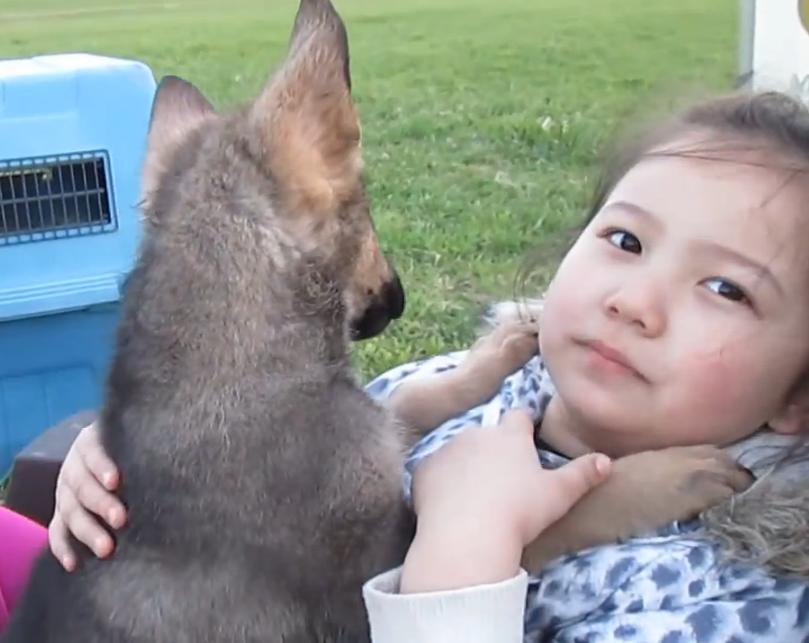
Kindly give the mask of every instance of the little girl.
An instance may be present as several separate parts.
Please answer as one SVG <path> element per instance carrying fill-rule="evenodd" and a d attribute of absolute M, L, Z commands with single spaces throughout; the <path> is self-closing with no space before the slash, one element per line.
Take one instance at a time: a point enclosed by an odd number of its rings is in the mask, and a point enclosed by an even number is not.
<path fill-rule="evenodd" d="M 419 527 L 403 567 L 369 580 L 364 593 L 375 642 L 460 640 L 469 643 L 527 641 L 741 642 L 809 640 L 809 582 L 774 572 L 791 569 L 806 572 L 807 495 L 795 483 L 803 473 L 799 448 L 809 400 L 809 161 L 809 111 L 785 95 L 770 93 L 717 99 L 695 106 L 630 142 L 605 169 L 588 222 L 556 273 L 543 302 L 539 354 L 510 376 L 491 400 L 445 422 L 414 449 L 408 463 Z M 542 465 L 552 467 L 593 450 L 618 458 L 641 451 L 705 443 L 727 446 L 759 479 L 752 489 L 704 523 L 671 524 L 656 533 L 558 558 L 530 580 L 520 568 L 520 554 L 534 520 L 537 490 L 527 482 L 534 473 L 532 426 L 539 426 Z M 65 525 L 99 553 L 108 553 L 113 545 L 82 505 L 119 527 L 124 521 L 124 507 L 95 480 L 115 488 L 115 467 L 101 452 L 93 432 L 87 431 L 60 476 L 59 509 L 51 527 L 52 548 L 61 558 L 68 554 Z M 391 396 L 402 383 L 447 376 L 465 359 L 462 352 L 396 368 L 367 387 L 378 400 Z M 505 415 L 509 431 L 475 428 L 497 425 L 508 409 L 523 409 Z M 738 559 L 728 561 L 719 541 L 730 544 Z M 751 506 L 774 511 L 766 522 Z"/>

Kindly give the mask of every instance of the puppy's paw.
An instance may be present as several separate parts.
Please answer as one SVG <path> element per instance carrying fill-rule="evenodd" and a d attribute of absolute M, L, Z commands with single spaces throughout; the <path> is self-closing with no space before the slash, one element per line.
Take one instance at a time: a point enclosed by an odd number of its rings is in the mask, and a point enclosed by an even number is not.
<path fill-rule="evenodd" d="M 472 378 L 502 383 L 503 379 L 523 366 L 538 352 L 539 330 L 538 323 L 531 321 L 511 321 L 498 326 L 475 343 L 461 366 L 466 375 Z"/>
<path fill-rule="evenodd" d="M 703 446 L 674 447 L 635 454 L 617 460 L 614 464 L 614 475 L 624 479 L 628 486 L 637 485 L 638 492 L 635 498 L 636 528 L 653 529 L 672 521 L 690 519 L 730 497 L 747 489 L 753 483 L 753 476 L 719 447 Z M 626 498 L 628 502 L 633 503 L 633 498 Z"/>
<path fill-rule="evenodd" d="M 674 474 L 680 473 L 679 489 L 693 497 L 695 513 L 700 513 L 737 493 L 743 492 L 753 483 L 754 479 L 748 470 L 742 467 L 722 449 L 711 446 L 682 447 L 680 453 L 675 454 L 675 460 L 682 468 L 678 468 Z"/>
<path fill-rule="evenodd" d="M 551 560 L 561 555 L 651 532 L 677 520 L 688 520 L 723 502 L 735 494 L 748 488 L 753 482 L 752 476 L 721 449 L 711 446 L 670 447 L 633 454 L 614 460 L 610 477 L 586 496 L 566 515 L 537 538 L 526 550 L 523 557 L 523 566 L 530 571 L 537 571 Z"/>

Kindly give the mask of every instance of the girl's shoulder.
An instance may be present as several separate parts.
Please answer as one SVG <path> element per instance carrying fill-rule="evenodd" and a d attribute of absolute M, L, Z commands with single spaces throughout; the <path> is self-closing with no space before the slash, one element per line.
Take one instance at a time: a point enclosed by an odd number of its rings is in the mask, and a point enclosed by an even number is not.
<path fill-rule="evenodd" d="M 698 522 L 673 525 L 651 536 L 632 539 L 622 543 L 595 548 L 557 560 L 530 582 L 526 622 L 527 630 L 556 632 L 561 640 L 686 641 L 695 640 L 784 641 L 801 639 L 809 634 L 809 581 L 775 577 L 757 567 L 733 563 L 722 559 L 716 547 L 706 540 Z"/>
<path fill-rule="evenodd" d="M 449 352 L 403 364 L 393 368 L 372 379 L 364 388 L 372 398 L 381 401 L 388 399 L 398 385 L 404 381 L 442 372 L 456 368 L 463 360 L 468 350 Z"/>

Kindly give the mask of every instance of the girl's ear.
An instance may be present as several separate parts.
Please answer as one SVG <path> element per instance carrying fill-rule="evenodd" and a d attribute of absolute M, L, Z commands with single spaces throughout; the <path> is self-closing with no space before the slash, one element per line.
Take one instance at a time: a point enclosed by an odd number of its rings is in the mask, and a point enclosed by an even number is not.
<path fill-rule="evenodd" d="M 777 433 L 793 435 L 804 432 L 809 432 L 809 397 L 804 393 L 801 398 L 788 403 L 780 413 L 768 423 L 769 427 Z"/>

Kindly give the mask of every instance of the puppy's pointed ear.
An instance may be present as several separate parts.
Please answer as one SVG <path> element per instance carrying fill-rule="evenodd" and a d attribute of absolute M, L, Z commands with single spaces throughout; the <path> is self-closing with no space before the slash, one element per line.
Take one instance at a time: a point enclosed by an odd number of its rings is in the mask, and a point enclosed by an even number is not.
<path fill-rule="evenodd" d="M 208 118 L 216 114 L 212 105 L 194 85 L 180 78 L 173 76 L 166 76 L 158 85 L 153 103 L 147 142 L 147 147 L 142 176 L 142 194 L 148 200 L 149 196 L 156 188 L 165 170 L 168 160 L 185 138 Z"/>
<path fill-rule="evenodd" d="M 340 65 L 346 86 L 351 91 L 350 61 L 348 39 L 344 23 L 329 0 L 302 0 L 297 13 L 289 45 L 288 58 L 292 58 L 296 53 L 310 45 L 309 40 L 313 37 L 320 40 L 322 46 L 326 49 L 332 49 L 336 61 Z"/>
<path fill-rule="evenodd" d="M 267 171 L 273 178 L 288 212 L 333 212 L 341 202 L 351 197 L 357 189 L 361 176 L 360 128 L 350 89 L 349 55 L 347 35 L 342 21 L 328 0 L 302 0 L 295 22 L 287 59 L 269 82 L 252 108 L 251 116 L 261 148 L 260 155 Z"/>

